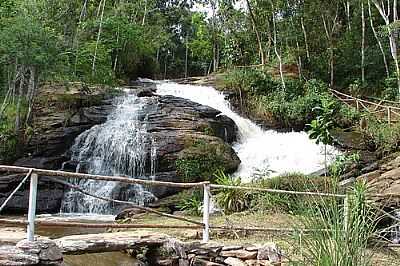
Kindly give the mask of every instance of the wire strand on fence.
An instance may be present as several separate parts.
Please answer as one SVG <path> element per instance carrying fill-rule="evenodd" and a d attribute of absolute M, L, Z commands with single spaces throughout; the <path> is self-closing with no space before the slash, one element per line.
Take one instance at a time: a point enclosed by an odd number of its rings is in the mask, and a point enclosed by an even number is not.
<path fill-rule="evenodd" d="M 341 198 L 345 198 L 346 196 L 347 195 L 339 194 L 324 193 L 316 192 L 302 192 L 296 191 L 280 190 L 276 189 L 260 188 L 241 186 L 236 186 L 220 185 L 212 184 L 210 185 L 211 189 L 229 189 L 244 190 L 248 190 L 273 193 L 283 194 L 304 195 L 311 196 L 332 197 Z"/>
<path fill-rule="evenodd" d="M 3 209 L 4 209 L 7 204 L 15 194 L 22 186 L 31 175 L 33 170 L 34 169 L 30 169 L 29 171 L 24 178 L 20 183 L 15 189 L 3 203 L 0 208 L 0 213 L 1 213 Z"/>
<path fill-rule="evenodd" d="M 130 205 L 133 209 L 137 209 L 141 210 L 161 216 L 186 222 L 199 225 L 204 226 L 204 224 L 200 222 L 190 219 L 160 212 L 148 207 L 140 206 L 128 201 L 117 200 L 92 194 L 84 190 L 80 187 L 78 185 L 74 185 L 65 181 L 58 180 L 53 178 L 50 178 L 51 181 L 62 184 L 83 194 L 105 201 L 117 203 Z"/>

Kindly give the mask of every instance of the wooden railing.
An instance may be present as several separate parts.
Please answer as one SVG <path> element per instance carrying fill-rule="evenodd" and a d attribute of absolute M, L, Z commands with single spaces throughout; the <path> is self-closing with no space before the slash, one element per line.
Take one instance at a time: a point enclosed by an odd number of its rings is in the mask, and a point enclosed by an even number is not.
<path fill-rule="evenodd" d="M 209 182 L 187 183 L 179 183 L 138 179 L 125 177 L 96 175 L 77 173 L 20 167 L 14 166 L 0 165 L 0 172 L 7 172 L 25 174 L 25 177 L 17 187 L 4 202 L 0 210 L 6 205 L 9 200 L 28 178 L 30 178 L 30 186 L 28 216 L 28 220 L 0 219 L 0 224 L 15 225 L 27 225 L 27 240 L 34 241 L 35 224 L 43 226 L 71 227 L 90 228 L 158 228 L 203 229 L 203 242 L 208 242 L 210 238 L 210 230 L 234 230 L 253 231 L 276 232 L 296 232 L 307 233 L 313 229 L 283 228 L 266 228 L 248 227 L 214 226 L 210 225 L 209 217 L 210 213 L 211 189 L 226 189 L 245 190 L 271 193 L 297 195 L 315 197 L 329 197 L 343 200 L 344 212 L 344 224 L 347 224 L 349 198 L 347 194 L 337 194 L 303 191 L 291 191 L 245 186 L 232 186 L 212 184 Z M 40 176 L 44 176 L 51 181 L 55 182 L 59 182 L 79 192 L 102 200 L 128 204 L 131 208 L 135 208 L 169 218 L 183 221 L 193 225 L 131 224 L 99 224 L 68 222 L 35 221 L 36 215 L 36 204 L 38 180 Z M 102 197 L 88 193 L 76 185 L 71 184 L 61 179 L 70 179 L 68 178 L 87 179 L 101 181 L 111 181 L 132 184 L 138 184 L 150 186 L 161 186 L 181 188 L 199 188 L 203 189 L 204 196 L 203 205 L 203 215 L 202 222 L 187 218 L 164 213 L 142 206 L 135 205 L 134 203 Z M 381 197 L 400 197 L 400 194 L 386 194 L 382 195 L 377 194 L 368 196 Z"/>
<path fill-rule="evenodd" d="M 365 111 L 376 116 L 378 119 L 387 121 L 388 125 L 389 124 L 400 121 L 400 107 L 391 105 L 388 103 L 396 103 L 383 100 L 379 100 L 378 103 L 367 100 L 362 99 L 343 93 L 333 89 L 330 89 L 331 93 L 338 99 L 345 104 L 349 106 L 354 107 L 359 111 Z"/>

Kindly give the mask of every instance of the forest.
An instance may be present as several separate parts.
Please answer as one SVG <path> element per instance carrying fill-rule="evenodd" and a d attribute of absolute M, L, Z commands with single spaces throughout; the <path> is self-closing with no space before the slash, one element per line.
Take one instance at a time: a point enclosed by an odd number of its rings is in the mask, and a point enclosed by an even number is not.
<path fill-rule="evenodd" d="M 380 96 L 393 100 L 397 99 L 400 87 L 400 70 L 398 60 L 398 12 L 397 1 L 356 0 L 312 1 L 290 0 L 165 0 L 118 1 L 108 0 L 62 0 L 58 1 L 44 0 L 5 0 L 0 2 L 0 89 L 1 107 L 0 111 L 2 139 L 11 126 L 16 133 L 28 123 L 37 88 L 43 82 L 79 81 L 94 84 L 126 84 L 139 77 L 162 79 L 204 75 L 225 71 L 241 66 L 259 65 L 269 68 L 284 89 L 288 79 L 296 77 L 301 81 L 317 79 L 335 88 L 350 89 L 354 92 Z"/>
<path fill-rule="evenodd" d="M 171 230 L 177 224 L 169 224 L 164 218 L 173 218 L 185 222 L 189 216 L 203 235 L 233 244 L 244 241 L 265 242 L 265 238 L 255 234 L 257 227 L 278 232 L 279 239 L 272 237 L 287 250 L 290 265 L 341 265 L 345 266 L 398 265 L 398 250 L 391 253 L 400 244 L 400 153 L 400 26 L 398 0 L 86 0 L 0 0 L 0 203 L 5 215 L 27 215 L 29 184 L 22 185 L 32 175 L 56 172 L 57 176 L 39 179 L 36 211 L 50 218 L 61 213 L 80 219 L 81 214 L 114 216 L 111 224 L 159 223 L 166 233 L 186 237 L 186 230 Z M 118 263 L 121 256 L 145 259 L 142 250 L 113 255 Z M 259 255 L 240 247 L 248 262 Z M 149 186 L 158 183 L 186 183 L 176 187 Z M 97 177 L 90 180 L 71 178 L 74 174 Z M 215 212 L 204 211 L 211 201 Z M 51 235 L 53 231 L 45 228 L 40 233 Z M 232 230 L 235 223 L 243 229 Z M 98 266 L 113 265 L 103 261 Z M 108 176 L 114 183 L 100 176 Z M 90 265 L 80 261 L 77 265 Z"/>

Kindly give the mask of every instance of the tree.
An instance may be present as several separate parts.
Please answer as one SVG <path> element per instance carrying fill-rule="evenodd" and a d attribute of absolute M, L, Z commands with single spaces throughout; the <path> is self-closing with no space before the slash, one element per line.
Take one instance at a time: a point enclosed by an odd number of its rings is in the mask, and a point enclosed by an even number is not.
<path fill-rule="evenodd" d="M 308 125 L 309 127 L 308 133 L 310 138 L 316 140 L 316 144 L 322 143 L 324 146 L 324 162 L 325 176 L 327 175 L 327 171 L 328 167 L 327 162 L 327 145 L 332 145 L 333 141 L 333 137 L 330 132 L 334 128 L 334 124 L 331 118 L 333 116 L 335 109 L 335 102 L 328 98 L 324 98 L 322 102 L 322 107 L 316 107 L 315 109 L 320 111 L 320 115 L 319 115 Z"/>

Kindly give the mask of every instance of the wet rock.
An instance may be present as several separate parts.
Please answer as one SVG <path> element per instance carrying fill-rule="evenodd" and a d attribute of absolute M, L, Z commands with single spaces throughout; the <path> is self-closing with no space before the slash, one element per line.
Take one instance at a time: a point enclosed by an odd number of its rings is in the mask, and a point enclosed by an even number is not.
<path fill-rule="evenodd" d="M 60 248 L 56 245 L 54 241 L 47 239 L 39 239 L 34 242 L 30 242 L 26 240 L 20 241 L 16 246 L 12 246 L 8 248 L 4 248 L 4 247 L 0 249 L 0 265 L 52 265 L 56 266 L 59 265 L 63 265 L 63 256 Z"/>
<path fill-rule="evenodd" d="M 195 182 L 212 179 L 216 169 L 224 169 L 226 173 L 233 173 L 239 166 L 240 160 L 231 146 L 236 139 L 237 129 L 235 122 L 217 110 L 179 97 L 153 95 L 154 85 L 132 88 L 139 96 L 146 97 L 147 104 L 139 114 L 139 119 L 147 124 L 147 134 L 145 144 L 146 157 L 145 164 L 145 176 L 152 176 L 154 180 L 176 182 Z M 86 169 L 84 161 L 77 162 L 71 161 L 69 150 L 77 136 L 86 130 L 105 121 L 110 113 L 115 107 L 110 99 L 115 95 L 106 88 L 92 88 L 82 84 L 73 84 L 68 87 L 55 85 L 45 85 L 40 89 L 37 102 L 34 107 L 32 123 L 32 133 L 24 148 L 24 157 L 16 161 L 14 165 L 29 167 L 59 170 L 63 166 L 65 170 L 74 171 L 79 162 L 81 173 Z M 58 212 L 63 196 L 64 188 L 40 178 L 38 206 L 39 212 Z M 27 206 L 28 184 L 17 195 L 16 199 L 8 207 L 7 212 L 26 212 Z M 0 173 L 4 178 L 4 182 L 0 182 L 0 203 L 12 190 L 22 177 L 8 179 L 10 173 Z M 133 186 L 120 184 L 113 189 L 112 196 L 116 199 L 126 199 L 125 195 L 130 195 L 134 192 Z M 161 187 L 145 188 L 157 198 L 162 198 L 180 191 L 180 189 Z M 151 155 L 155 146 L 156 154 L 155 159 Z M 117 206 L 119 211 L 126 206 Z M 155 172 L 150 168 L 155 165 Z"/>
<path fill-rule="evenodd" d="M 37 213 L 54 213 L 59 212 L 64 192 L 64 186 L 50 181 L 45 177 L 40 177 L 38 184 L 37 203 Z M 4 210 L 10 213 L 26 213 L 29 201 L 29 187 L 30 183 L 28 179 L 22 187 L 18 190 L 7 204 Z M 25 176 L 26 175 L 10 175 L 0 176 L 0 203 L 4 202 L 13 190 L 18 186 Z"/>

